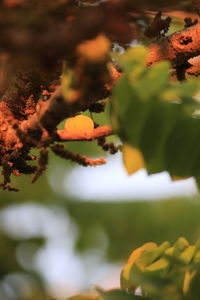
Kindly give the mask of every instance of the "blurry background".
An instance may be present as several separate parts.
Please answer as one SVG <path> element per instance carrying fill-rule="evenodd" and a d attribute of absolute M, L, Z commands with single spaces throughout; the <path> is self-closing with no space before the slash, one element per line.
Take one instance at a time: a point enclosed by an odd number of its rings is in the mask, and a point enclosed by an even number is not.
<path fill-rule="evenodd" d="M 115 155 L 107 157 L 107 165 L 94 168 L 89 167 L 85 168 L 61 159 L 52 154 L 47 172 L 32 186 L 29 177 L 13 178 L 13 185 L 20 189 L 19 193 L 0 191 L 0 299 L 4 300 L 43 299 L 64 299 L 76 293 L 94 290 L 95 284 L 105 288 L 119 287 L 119 279 L 120 271 L 128 256 L 134 248 L 148 241 L 154 241 L 160 243 L 165 240 L 173 242 L 180 236 L 186 237 L 191 243 L 200 236 L 200 201 L 194 179 L 172 182 L 168 174 L 164 173 L 148 177 L 144 169 L 128 178 L 122 164 L 121 152 Z M 96 146 L 96 142 L 68 143 L 68 147 L 74 151 L 95 157 L 107 155 Z M 100 124 L 107 123 L 106 119 L 102 119 Z M 50 298 L 46 298 L 47 293 Z"/>

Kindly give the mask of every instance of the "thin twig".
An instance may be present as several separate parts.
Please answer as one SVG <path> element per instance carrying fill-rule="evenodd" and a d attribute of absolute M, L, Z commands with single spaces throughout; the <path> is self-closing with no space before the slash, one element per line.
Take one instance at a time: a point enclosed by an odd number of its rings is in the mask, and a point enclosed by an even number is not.
<path fill-rule="evenodd" d="M 51 149 L 54 153 L 60 157 L 65 159 L 70 160 L 79 164 L 86 167 L 87 166 L 94 166 L 101 165 L 106 163 L 106 161 L 104 158 L 92 159 L 86 156 L 83 156 L 79 154 L 74 153 L 67 149 L 62 145 L 57 144 L 53 146 L 52 145 Z"/>

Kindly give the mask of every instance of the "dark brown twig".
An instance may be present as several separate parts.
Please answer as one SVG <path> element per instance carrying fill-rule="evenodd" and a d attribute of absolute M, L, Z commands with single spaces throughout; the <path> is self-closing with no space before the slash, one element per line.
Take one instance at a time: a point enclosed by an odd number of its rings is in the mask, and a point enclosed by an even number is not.
<path fill-rule="evenodd" d="M 36 169 L 35 173 L 32 178 L 31 181 L 31 183 L 34 183 L 38 178 L 40 176 L 43 174 L 47 166 L 48 162 L 48 149 L 44 148 L 44 149 L 40 151 L 40 155 L 37 168 Z"/>
<path fill-rule="evenodd" d="M 88 156 L 83 156 L 79 154 L 76 154 L 67 149 L 65 149 L 63 145 L 55 144 L 57 145 L 52 146 L 51 149 L 54 153 L 60 157 L 65 159 L 70 160 L 79 164 L 85 167 L 88 166 L 94 166 L 101 165 L 106 163 L 106 160 L 103 158 L 93 159 L 86 157 Z"/>
<path fill-rule="evenodd" d="M 101 145 L 101 147 L 104 151 L 108 151 L 111 153 L 109 154 L 114 154 L 118 152 L 119 150 L 119 146 L 115 146 L 114 143 L 106 143 L 106 141 L 105 137 L 101 137 L 99 138 L 98 138 L 97 142 L 100 147 Z"/>

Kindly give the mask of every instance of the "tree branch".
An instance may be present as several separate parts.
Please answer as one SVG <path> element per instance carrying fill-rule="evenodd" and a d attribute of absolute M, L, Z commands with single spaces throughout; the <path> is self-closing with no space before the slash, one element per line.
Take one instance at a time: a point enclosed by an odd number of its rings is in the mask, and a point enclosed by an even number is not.
<path fill-rule="evenodd" d="M 73 102 L 69 102 L 65 99 L 64 99 L 62 95 L 61 88 L 58 88 L 52 95 L 48 101 L 40 101 L 37 106 L 35 114 L 27 120 L 23 121 L 20 126 L 20 130 L 26 134 L 28 133 L 30 138 L 31 135 L 36 138 L 40 139 L 44 128 L 51 135 L 54 131 L 58 124 L 63 120 L 68 117 L 73 116 L 78 112 L 87 110 L 91 104 L 96 102 L 108 96 L 109 92 L 105 89 L 100 93 L 98 98 L 91 96 L 90 101 L 84 101 L 84 99 L 78 99 Z M 58 135 L 60 139 L 66 140 L 69 136 L 68 137 L 62 132 L 58 131 Z M 101 134 L 97 132 L 95 130 L 95 134 Z"/>
<path fill-rule="evenodd" d="M 107 125 L 105 126 L 100 126 L 96 128 L 90 133 L 81 133 L 83 132 L 75 133 L 69 133 L 65 130 L 57 130 L 57 132 L 58 138 L 55 140 L 58 141 L 63 141 L 61 142 L 68 141 L 73 141 L 94 140 L 100 138 L 98 137 L 103 137 L 108 136 L 112 134 L 111 126 Z"/>
<path fill-rule="evenodd" d="M 74 153 L 67 149 L 65 149 L 63 145 L 58 144 L 51 146 L 51 149 L 54 153 L 62 158 L 76 162 L 81 165 L 86 167 L 87 166 L 94 166 L 101 165 L 106 163 L 106 161 L 105 159 L 101 157 L 96 159 L 92 159 L 86 156 L 83 156 L 79 154 Z"/>
<path fill-rule="evenodd" d="M 149 66 L 158 61 L 163 60 L 170 60 L 174 66 L 180 66 L 186 63 L 189 59 L 194 57 L 200 55 L 200 23 L 197 24 L 181 31 L 182 32 L 175 33 L 163 39 L 156 43 L 152 43 L 149 47 L 149 51 L 147 61 L 147 65 Z"/>

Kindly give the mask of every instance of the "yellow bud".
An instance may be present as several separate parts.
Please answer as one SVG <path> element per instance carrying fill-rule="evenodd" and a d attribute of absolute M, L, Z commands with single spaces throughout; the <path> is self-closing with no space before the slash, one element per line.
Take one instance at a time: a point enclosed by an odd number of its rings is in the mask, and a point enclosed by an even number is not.
<path fill-rule="evenodd" d="M 65 130 L 70 133 L 90 133 L 93 131 L 94 127 L 94 123 L 92 119 L 86 116 L 82 115 L 78 115 L 74 117 L 72 117 L 67 119 L 65 125 Z"/>

